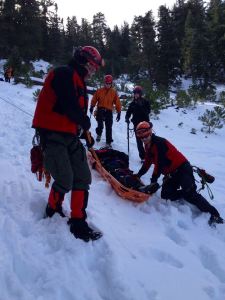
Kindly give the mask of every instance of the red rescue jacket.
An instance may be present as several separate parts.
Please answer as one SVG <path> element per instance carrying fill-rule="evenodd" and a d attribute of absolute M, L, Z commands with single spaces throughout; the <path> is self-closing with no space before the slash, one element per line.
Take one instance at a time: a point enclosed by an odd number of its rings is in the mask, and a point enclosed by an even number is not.
<path fill-rule="evenodd" d="M 186 157 L 180 152 L 167 140 L 163 138 L 159 137 L 152 133 L 151 143 L 150 148 L 145 148 L 146 153 L 145 154 L 145 160 L 143 165 L 139 172 L 141 176 L 145 174 L 148 171 L 152 164 L 154 164 L 154 168 L 151 181 L 155 183 L 161 174 L 166 175 L 174 172 L 178 168 L 185 162 L 187 162 Z"/>
<path fill-rule="evenodd" d="M 78 130 L 78 125 L 82 125 L 86 116 L 88 104 L 88 99 L 84 79 L 76 69 L 69 66 L 62 66 L 50 71 L 45 81 L 39 96 L 34 116 L 32 127 L 68 133 L 77 134 Z"/>

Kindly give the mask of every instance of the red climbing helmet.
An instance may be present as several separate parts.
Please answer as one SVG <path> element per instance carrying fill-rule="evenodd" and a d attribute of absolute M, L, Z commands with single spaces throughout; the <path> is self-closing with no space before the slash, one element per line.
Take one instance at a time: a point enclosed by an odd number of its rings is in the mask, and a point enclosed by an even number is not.
<path fill-rule="evenodd" d="M 93 65 L 96 69 L 96 70 L 100 67 L 104 65 L 104 62 L 100 54 L 97 49 L 91 46 L 85 46 L 81 48 L 81 56 L 85 57 L 89 63 Z"/>
<path fill-rule="evenodd" d="M 74 52 L 73 59 L 79 64 L 85 67 L 90 74 L 93 73 L 99 69 L 99 67 L 104 66 L 104 61 L 101 56 L 97 49 L 91 46 L 87 46 L 81 47 L 82 46 L 78 47 L 77 47 Z"/>
<path fill-rule="evenodd" d="M 136 93 L 142 95 L 143 90 L 141 86 L 135 86 L 133 90 L 134 95 Z"/>
<path fill-rule="evenodd" d="M 145 121 L 141 122 L 137 125 L 136 130 L 136 136 L 141 139 L 147 138 L 148 137 L 152 135 L 152 123 L 146 122 L 148 121 Z"/>
<path fill-rule="evenodd" d="M 104 79 L 104 83 L 107 84 L 112 84 L 113 80 L 113 77 L 110 75 L 105 75 Z"/>

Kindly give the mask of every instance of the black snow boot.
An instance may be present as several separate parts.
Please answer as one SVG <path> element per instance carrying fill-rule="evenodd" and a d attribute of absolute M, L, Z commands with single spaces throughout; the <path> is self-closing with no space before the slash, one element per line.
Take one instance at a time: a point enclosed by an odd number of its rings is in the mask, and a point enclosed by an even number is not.
<path fill-rule="evenodd" d="M 62 217 L 66 217 L 62 209 L 62 206 L 61 205 L 57 205 L 57 208 L 55 209 L 51 208 L 49 204 L 49 202 L 46 207 L 45 214 L 46 219 L 47 217 L 51 218 L 55 213 L 57 213 Z"/>
<path fill-rule="evenodd" d="M 70 225 L 70 231 L 75 237 L 76 238 L 81 239 L 86 242 L 90 241 L 91 240 L 95 240 L 99 239 L 102 235 L 102 233 L 97 231 L 95 231 L 91 228 L 88 225 L 86 221 L 82 219 L 70 218 L 68 222 L 68 225 Z"/>
<path fill-rule="evenodd" d="M 209 218 L 208 224 L 212 227 L 216 227 L 216 224 L 224 224 L 225 222 L 220 216 L 211 215 L 210 220 Z"/>
<path fill-rule="evenodd" d="M 65 217 L 65 215 L 63 212 L 62 208 L 62 204 L 64 200 L 64 195 L 66 194 L 63 194 L 54 190 L 54 188 L 52 187 L 49 195 L 47 207 L 46 205 L 45 216 L 46 217 L 50 217 L 50 218 L 56 213 L 58 213 L 61 217 Z"/>
<path fill-rule="evenodd" d="M 100 142 L 101 138 L 101 135 L 97 135 L 96 140 L 96 142 Z"/>

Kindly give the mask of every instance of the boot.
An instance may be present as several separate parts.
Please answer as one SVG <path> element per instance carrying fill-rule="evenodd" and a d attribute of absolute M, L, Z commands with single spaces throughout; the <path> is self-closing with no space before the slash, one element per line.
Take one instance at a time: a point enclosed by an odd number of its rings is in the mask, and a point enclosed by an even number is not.
<path fill-rule="evenodd" d="M 100 142 L 101 138 L 101 135 L 97 135 L 96 140 L 96 142 Z"/>
<path fill-rule="evenodd" d="M 112 149 L 112 147 L 111 143 L 106 143 L 106 147 L 104 148 L 111 149 Z"/>
<path fill-rule="evenodd" d="M 212 227 L 216 227 L 216 224 L 223 224 L 225 223 L 223 219 L 219 216 L 211 215 L 210 220 L 209 218 L 208 224 Z"/>
<path fill-rule="evenodd" d="M 50 218 L 56 213 L 58 213 L 61 217 L 65 217 L 65 215 L 63 212 L 62 207 L 62 203 L 64 199 L 64 194 L 54 191 L 54 190 L 52 187 L 49 196 L 48 203 L 46 207 L 45 213 L 45 217 L 50 217 Z"/>
<path fill-rule="evenodd" d="M 87 222 L 83 219 L 70 218 L 68 222 L 68 225 L 70 225 L 70 231 L 75 237 L 76 238 L 81 239 L 86 242 L 88 242 L 91 240 L 95 240 L 99 239 L 102 235 L 102 233 L 100 232 L 95 231 L 91 228 L 88 226 Z"/>

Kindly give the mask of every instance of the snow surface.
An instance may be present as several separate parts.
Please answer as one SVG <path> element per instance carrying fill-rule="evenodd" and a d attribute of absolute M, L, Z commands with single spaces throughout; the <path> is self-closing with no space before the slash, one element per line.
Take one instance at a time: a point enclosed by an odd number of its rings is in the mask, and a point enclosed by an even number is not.
<path fill-rule="evenodd" d="M 0 300 L 182 300 L 225 300 L 225 226 L 219 224 L 216 229 L 210 228 L 207 223 L 209 215 L 201 213 L 195 207 L 183 202 L 167 202 L 160 199 L 160 190 L 144 204 L 136 204 L 119 198 L 111 188 L 96 171 L 92 170 L 93 180 L 90 190 L 90 196 L 88 210 L 88 222 L 103 231 L 104 237 L 98 241 L 86 243 L 72 236 L 65 220 L 56 215 L 50 219 L 43 219 L 49 191 L 35 177 L 30 171 L 30 155 L 31 143 L 34 131 L 31 127 L 32 117 L 35 107 L 32 94 L 39 87 L 25 88 L 22 84 L 16 85 L 0 82 L 0 210 Z M 213 203 L 225 219 L 225 187 L 224 183 L 225 155 L 224 147 L 225 133 L 224 128 L 211 135 L 207 136 L 200 131 L 201 125 L 197 118 L 211 105 L 206 103 L 186 113 L 170 108 L 162 111 L 159 120 L 153 120 L 155 132 L 159 135 L 167 138 L 190 159 L 191 163 L 204 168 L 216 177 L 215 183 L 211 186 L 214 196 Z M 115 113 L 113 128 L 114 148 L 127 153 L 126 125 L 122 111 L 121 122 L 115 122 Z M 133 136 L 130 140 L 130 166 L 136 173 L 141 167 L 137 151 L 135 139 Z M 69 193 L 65 200 L 64 206 L 67 216 L 70 212 Z M 150 171 L 142 178 L 147 184 L 151 175 Z M 92 132 L 95 137 L 95 120 L 92 116 Z M 198 131 L 196 135 L 189 133 L 193 127 Z M 96 147 L 104 146 L 104 138 Z M 209 200 L 206 190 L 204 194 Z M 183 121 L 182 127 L 177 126 Z"/>

